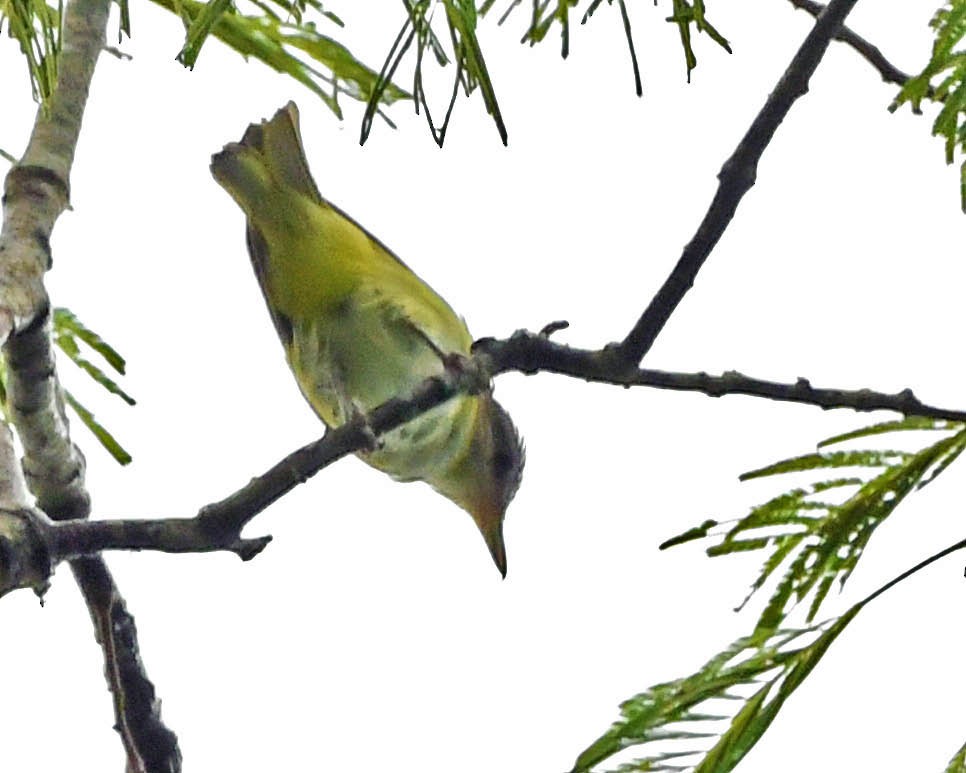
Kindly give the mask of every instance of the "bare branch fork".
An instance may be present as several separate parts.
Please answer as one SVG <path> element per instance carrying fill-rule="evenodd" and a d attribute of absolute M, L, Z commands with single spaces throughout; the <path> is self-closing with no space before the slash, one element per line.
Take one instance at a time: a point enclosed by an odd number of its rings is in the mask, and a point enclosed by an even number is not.
<path fill-rule="evenodd" d="M 835 39 L 851 47 L 874 68 L 878 71 L 883 81 L 901 86 L 912 77 L 892 64 L 877 46 L 844 25 L 835 35 Z M 814 0 L 789 0 L 794 7 L 805 11 L 816 18 L 825 10 L 825 5 Z"/>

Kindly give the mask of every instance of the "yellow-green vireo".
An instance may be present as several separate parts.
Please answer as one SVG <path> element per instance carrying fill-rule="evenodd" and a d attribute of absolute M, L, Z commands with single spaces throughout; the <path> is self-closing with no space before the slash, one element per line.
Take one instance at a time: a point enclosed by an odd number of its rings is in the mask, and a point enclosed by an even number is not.
<path fill-rule="evenodd" d="M 301 141 L 297 108 L 291 101 L 269 120 L 250 125 L 239 143 L 231 143 L 212 157 L 211 170 L 218 183 L 233 197 L 247 217 L 247 243 L 252 264 L 289 364 L 306 399 L 327 427 L 337 427 L 358 412 L 367 412 L 393 397 L 405 397 L 423 380 L 442 371 L 446 355 L 469 356 L 472 339 L 465 323 L 450 306 L 375 237 L 321 196 L 310 174 Z M 507 572 L 502 520 L 519 485 L 524 461 L 523 446 L 510 418 L 488 389 L 478 394 L 461 394 L 385 435 L 376 449 L 358 453 L 365 462 L 401 481 L 423 480 L 469 513 L 477 525 L 502 576 Z"/>

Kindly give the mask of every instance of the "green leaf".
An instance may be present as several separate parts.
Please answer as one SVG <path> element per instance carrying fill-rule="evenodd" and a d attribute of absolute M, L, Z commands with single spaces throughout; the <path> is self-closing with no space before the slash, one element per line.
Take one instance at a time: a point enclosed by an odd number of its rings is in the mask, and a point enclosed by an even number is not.
<path fill-rule="evenodd" d="M 214 26 L 226 12 L 233 10 L 232 0 L 209 0 L 194 16 L 188 27 L 184 46 L 177 56 L 177 60 L 190 69 L 193 68 L 201 48 Z"/>
<path fill-rule="evenodd" d="M 709 556 L 714 556 L 741 552 L 745 552 L 762 549 L 770 543 L 770 538 L 754 538 L 756 539 L 730 540 L 726 543 L 709 548 L 707 552 Z"/>
<path fill-rule="evenodd" d="M 424 113 L 435 141 L 442 147 L 451 115 L 461 89 L 468 96 L 479 89 L 487 112 L 491 115 L 504 145 L 507 141 L 507 132 L 495 91 L 477 35 L 478 10 L 472 0 L 442 0 L 438 5 L 444 10 L 444 22 L 456 65 L 451 93 L 442 123 L 437 126 L 429 107 L 424 84 L 425 53 L 429 51 L 441 67 L 450 63 L 438 34 L 433 29 L 434 13 L 437 3 L 426 0 L 403 0 L 407 15 L 379 73 L 379 79 L 367 106 L 362 125 L 361 142 L 365 142 L 369 135 L 381 90 L 389 81 L 415 41 L 415 61 L 413 94 L 417 110 Z"/>
<path fill-rule="evenodd" d="M 117 373 L 125 374 L 125 362 L 122 356 L 112 347 L 108 344 L 97 334 L 82 324 L 70 310 L 65 308 L 54 308 L 53 323 L 55 335 L 72 335 L 81 340 L 105 359 L 105 360 Z"/>
<path fill-rule="evenodd" d="M 113 0 L 119 6 L 119 20 L 118 43 L 122 40 L 123 34 L 130 38 L 130 16 L 128 0 Z"/>
<path fill-rule="evenodd" d="M 952 0 L 938 10 L 930 22 L 935 34 L 931 58 L 921 72 L 907 81 L 901 88 L 890 107 L 893 112 L 903 104 L 909 104 L 915 113 L 920 113 L 922 101 L 929 100 L 942 106 L 932 126 L 932 134 L 943 138 L 946 163 L 952 164 L 958 151 L 961 155 L 966 148 L 966 53 L 963 49 L 963 39 L 966 34 L 966 0 Z M 966 213 L 966 162 L 960 168 L 961 206 Z"/>
<path fill-rule="evenodd" d="M 89 375 L 95 381 L 111 393 L 116 395 L 130 405 L 135 405 L 136 401 L 98 367 L 83 357 L 75 339 L 68 335 L 55 335 L 55 342 L 68 358 Z"/>
<path fill-rule="evenodd" d="M 183 19 L 188 27 L 186 42 L 178 58 L 192 66 L 207 36 L 213 36 L 246 58 L 253 58 L 276 71 L 291 77 L 316 94 L 338 117 L 342 115 L 338 100 L 340 93 L 365 102 L 378 90 L 376 106 L 411 97 L 408 93 L 391 83 L 380 83 L 379 74 L 354 57 L 345 46 L 318 32 L 314 22 L 303 18 L 307 7 L 312 7 L 324 19 L 338 26 L 343 25 L 338 17 L 323 10 L 318 2 L 289 2 L 285 0 L 272 0 L 292 21 L 288 21 L 273 11 L 267 2 L 253 3 L 262 13 L 249 15 L 235 12 L 230 2 L 219 0 L 203 3 L 196 0 L 153 0 L 156 4 Z"/>
<path fill-rule="evenodd" d="M 932 482 L 956 460 L 966 447 L 966 434 L 956 436 L 960 438 L 960 442 L 954 443 L 936 463 L 928 473 L 917 483 L 917 488 L 922 488 Z"/>
<path fill-rule="evenodd" d="M 836 471 L 844 467 L 860 468 L 862 475 L 821 479 L 778 495 L 750 510 L 705 550 L 712 557 L 762 549 L 769 552 L 740 609 L 784 566 L 784 570 L 759 618 L 758 629 L 764 632 L 778 630 L 793 607 L 811 597 L 805 619 L 813 621 L 837 580 L 840 587 L 848 580 L 876 529 L 911 492 L 931 482 L 958 458 L 966 447 L 966 427 L 962 424 L 913 419 L 874 425 L 827 440 L 829 444 L 893 431 L 922 430 L 945 430 L 944 436 L 917 452 L 864 450 L 811 454 L 781 461 L 741 476 L 742 480 L 789 473 Z M 706 522 L 667 542 L 672 545 L 711 535 L 715 520 Z"/>
<path fill-rule="evenodd" d="M 818 443 L 819 449 L 827 446 L 874 435 L 906 430 L 938 430 L 959 429 L 962 425 L 947 421 L 923 417 L 911 416 L 899 420 L 895 420 L 859 428 L 855 430 L 828 438 Z"/>
<path fill-rule="evenodd" d="M 323 64 L 331 73 L 336 83 L 341 84 L 342 89 L 352 97 L 361 101 L 368 100 L 372 94 L 378 74 L 356 59 L 347 48 L 330 37 L 317 33 L 312 25 L 302 29 L 292 29 L 290 25 L 279 25 L 291 31 L 280 35 L 285 44 L 309 54 L 313 60 Z M 380 95 L 382 104 L 390 104 L 401 99 L 409 99 L 410 95 L 390 82 Z"/>
<path fill-rule="evenodd" d="M 495 92 L 476 33 L 477 14 L 473 0 L 443 0 L 454 46 L 459 61 L 465 70 L 467 77 L 467 91 L 472 92 L 477 85 L 480 89 L 486 109 L 493 119 L 503 144 L 507 145 L 507 133 Z"/>
<path fill-rule="evenodd" d="M 130 405 L 135 405 L 135 400 L 99 368 L 83 356 L 78 341 L 82 342 L 98 354 L 117 372 L 123 374 L 125 370 L 125 363 L 120 354 L 97 334 L 82 324 L 72 312 L 63 308 L 56 308 L 53 315 L 53 341 L 70 360 L 83 370 L 95 381 L 111 393 L 116 395 Z"/>
<path fill-rule="evenodd" d="M 835 639 L 862 608 L 860 603 L 836 620 L 804 628 L 755 633 L 739 639 L 690 676 L 656 685 L 620 705 L 621 718 L 577 756 L 571 773 L 588 773 L 617 754 L 639 746 L 644 753 L 650 752 L 648 745 L 661 741 L 661 749 L 612 770 L 629 772 L 671 769 L 659 767 L 668 760 L 681 760 L 682 769 L 692 769 L 697 773 L 726 773 L 734 768 L 762 736 L 787 700 L 817 664 Z M 709 737 L 718 736 L 717 742 L 709 749 L 703 744 L 716 720 L 728 722 Z M 729 704 L 736 705 L 730 716 L 705 709 Z M 812 639 L 809 643 L 791 646 L 804 639 Z M 668 749 L 667 740 L 680 741 Z M 750 687 L 752 691 L 748 697 L 741 697 Z"/>
<path fill-rule="evenodd" d="M 76 400 L 70 392 L 65 390 L 64 394 L 66 402 L 70 406 L 81 421 L 95 436 L 99 442 L 120 465 L 127 465 L 132 461 L 132 457 L 120 444 L 109 431 L 96 421 L 92 413 Z"/>
<path fill-rule="evenodd" d="M 944 773 L 966 773 L 966 743 L 964 743 L 950 761 Z"/>
<path fill-rule="evenodd" d="M 895 465 L 912 456 L 902 451 L 844 451 L 821 454 L 810 454 L 785 460 L 759 469 L 744 473 L 738 478 L 742 481 L 785 473 L 842 467 L 879 467 Z"/>
<path fill-rule="evenodd" d="M 703 32 L 709 35 L 713 41 L 730 54 L 732 51 L 728 42 L 712 24 L 706 19 L 705 8 L 703 0 L 672 0 L 673 15 L 666 20 L 678 27 L 685 58 L 687 78 L 689 83 L 692 70 L 697 66 L 697 59 L 693 49 L 691 35 L 692 27 L 699 33 Z"/>
<path fill-rule="evenodd" d="M 718 521 L 712 519 L 708 519 L 698 526 L 691 528 L 680 534 L 665 540 L 659 547 L 660 551 L 701 538 L 707 537 L 711 529 L 718 525 Z"/>
<path fill-rule="evenodd" d="M 0 31 L 6 21 L 7 35 L 16 40 L 25 59 L 34 98 L 46 111 L 49 98 L 55 89 L 61 45 L 61 21 L 63 8 L 62 1 L 55 7 L 48 5 L 45 0 L 4 0 L 0 5 Z"/>
<path fill-rule="evenodd" d="M 116 372 L 124 374 L 125 362 L 122 356 L 96 333 L 86 326 L 69 309 L 55 308 L 52 317 L 52 335 L 54 344 L 75 364 L 98 384 L 130 405 L 135 405 L 135 400 L 100 368 L 85 357 L 82 352 L 82 345 L 99 355 Z M 83 424 L 89 428 L 103 447 L 122 465 L 131 462 L 131 457 L 108 430 L 95 420 L 92 412 L 78 401 L 70 392 L 65 390 L 65 398 Z"/>
<path fill-rule="evenodd" d="M 813 524 L 807 540 L 802 541 L 799 557 L 780 582 L 760 623 L 764 626 L 775 625 L 789 609 L 789 602 L 800 602 L 810 593 L 815 593 L 806 619 L 813 619 L 836 578 L 842 586 L 851 574 L 874 531 L 917 486 L 931 469 L 955 448 L 966 442 L 966 431 L 940 440 L 917 453 L 897 458 L 896 463 L 888 464 L 888 457 L 882 460 L 887 463 L 881 473 L 864 483 L 843 503 L 830 508 L 827 515 Z"/>

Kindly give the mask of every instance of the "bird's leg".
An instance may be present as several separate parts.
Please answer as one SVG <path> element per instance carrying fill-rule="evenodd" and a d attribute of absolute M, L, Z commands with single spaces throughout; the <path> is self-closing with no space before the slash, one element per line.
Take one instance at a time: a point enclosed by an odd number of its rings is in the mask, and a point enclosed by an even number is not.
<path fill-rule="evenodd" d="M 403 321 L 417 337 L 421 339 L 425 344 L 439 359 L 447 371 L 457 376 L 460 380 L 468 385 L 466 388 L 469 394 L 480 394 L 489 390 L 490 386 L 490 380 L 472 357 L 458 352 L 444 352 L 423 330 L 406 317 Z"/>
<path fill-rule="evenodd" d="M 364 453 L 369 453 L 380 450 L 384 447 L 384 441 L 377 436 L 373 430 L 367 415 L 358 404 L 352 401 L 350 407 L 348 416 L 344 424 L 356 424 L 365 441 L 365 445 L 360 451 Z"/>
<path fill-rule="evenodd" d="M 366 442 L 363 452 L 371 452 L 379 450 L 384 446 L 384 442 L 378 438 L 372 428 L 367 414 L 359 403 L 350 396 L 345 384 L 340 366 L 334 365 L 332 369 L 332 387 L 335 392 L 342 424 L 353 424 L 357 425 Z"/>

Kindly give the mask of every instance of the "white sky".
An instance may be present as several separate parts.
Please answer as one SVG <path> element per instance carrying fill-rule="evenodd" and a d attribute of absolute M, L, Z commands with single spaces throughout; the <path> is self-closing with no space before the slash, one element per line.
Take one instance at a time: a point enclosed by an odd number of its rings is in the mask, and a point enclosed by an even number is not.
<path fill-rule="evenodd" d="M 574 29 L 570 61 L 560 62 L 555 40 L 533 50 L 516 45 L 526 10 L 505 29 L 484 23 L 492 71 L 511 137 L 504 150 L 477 99 L 460 103 L 443 152 L 405 104 L 392 111 L 399 131 L 379 125 L 361 150 L 355 106 L 341 125 L 305 90 L 210 43 L 192 74 L 173 61 L 182 37 L 178 23 L 145 3 L 133 3 L 133 62 L 104 56 L 96 76 L 72 180 L 73 208 L 56 227 L 50 293 L 126 355 L 136 409 L 114 404 L 65 365 L 63 376 L 134 454 L 135 464 L 120 470 L 79 426 L 97 517 L 185 516 L 230 492 L 321 431 L 289 374 L 247 262 L 241 213 L 208 175 L 208 156 L 290 98 L 299 101 L 308 154 L 320 189 L 383 239 L 463 314 L 475 336 L 502 335 L 565 317 L 573 326 L 559 340 L 593 347 L 622 336 L 675 262 L 710 200 L 719 170 L 808 29 L 809 17 L 780 0 L 711 3 L 711 14 L 736 51 L 730 58 L 703 37 L 696 40 L 700 64 L 687 87 L 676 32 L 648 2 L 632 7 L 646 91 L 636 100 L 616 9 L 604 6 L 588 27 Z M 686 675 L 750 627 L 765 596 L 745 615 L 733 615 L 762 556 L 709 560 L 696 545 L 660 554 L 659 542 L 708 517 L 729 518 L 782 489 L 783 482 L 738 484 L 739 472 L 812 449 L 821 438 L 883 418 L 754 400 L 607 388 L 554 376 L 500 377 L 496 392 L 526 437 L 529 467 L 506 524 L 510 576 L 501 582 L 469 517 L 422 485 L 399 485 L 352 459 L 327 470 L 260 516 L 249 529 L 276 537 L 262 556 L 245 565 L 232 556 L 111 555 L 110 563 L 140 627 L 143 657 L 163 699 L 163 717 L 179 733 L 187 772 L 280 770 L 559 773 L 616 717 L 618 702 L 655 683 Z M 778 132 L 732 225 L 646 362 L 650 367 L 748 374 L 839 387 L 912 388 L 927 402 L 964 407 L 961 343 L 963 268 L 957 181 L 925 119 L 885 112 L 894 90 L 851 51 L 834 44 L 811 88 Z M 913 578 L 862 612 L 739 769 L 744 773 L 827 770 L 939 771 L 962 742 L 964 555 L 954 556 Z M 85 610 L 66 569 L 59 570 L 43 609 L 25 591 L 3 599 L 2 746 L 5 768 L 19 771 L 122 770 L 122 755 Z M 839 612 L 895 574 L 962 536 L 963 477 L 956 467 L 906 504 L 878 531 L 843 596 L 833 595 L 826 612 Z M 928 56 L 931 2 L 862 3 L 851 21 L 901 67 L 913 70 Z M 34 111 L 13 43 L 0 44 L 0 146 L 16 154 L 24 144 Z M 387 3 L 377 35 L 348 15 L 353 50 L 379 61 L 401 22 L 399 4 Z"/>

